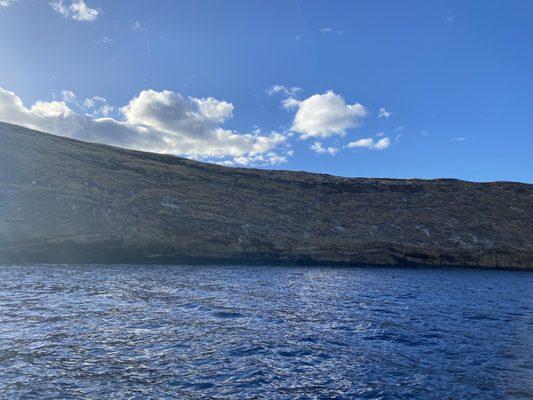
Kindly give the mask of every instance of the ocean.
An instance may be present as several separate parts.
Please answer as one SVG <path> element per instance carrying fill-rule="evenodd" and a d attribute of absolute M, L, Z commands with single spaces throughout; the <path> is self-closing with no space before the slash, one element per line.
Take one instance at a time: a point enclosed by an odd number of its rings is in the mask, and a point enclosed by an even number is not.
<path fill-rule="evenodd" d="M 270 266 L 48 265 L 0 266 L 0 399 L 83 399 L 92 398 L 139 399 L 152 398 L 193 399 L 529 399 L 533 398 L 533 274 L 526 272 L 448 269 L 294 267 Z"/>

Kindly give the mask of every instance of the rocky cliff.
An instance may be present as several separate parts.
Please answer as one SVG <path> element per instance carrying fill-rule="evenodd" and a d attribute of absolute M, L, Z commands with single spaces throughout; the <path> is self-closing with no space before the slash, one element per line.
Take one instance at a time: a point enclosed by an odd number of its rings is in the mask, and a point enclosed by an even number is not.
<path fill-rule="evenodd" d="M 147 263 L 170 262 L 277 262 L 298 263 L 457 266 L 533 269 L 533 185 L 508 182 L 475 183 L 449 179 L 421 180 L 346 178 L 299 172 L 230 168 L 169 156 L 132 151 L 68 139 L 0 122 L 0 262 L 143 262 Z"/>

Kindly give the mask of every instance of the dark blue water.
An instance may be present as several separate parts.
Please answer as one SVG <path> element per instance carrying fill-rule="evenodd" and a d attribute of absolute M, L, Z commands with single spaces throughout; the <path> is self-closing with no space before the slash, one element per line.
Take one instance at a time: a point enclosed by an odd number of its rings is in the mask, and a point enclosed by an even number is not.
<path fill-rule="evenodd" d="M 285 399 L 340 398 L 359 399 L 524 399 L 533 397 L 533 274 L 514 272 L 409 269 L 337 268 L 137 266 L 0 266 L 0 395 L 1 399 L 62 398 L 266 398 Z"/>

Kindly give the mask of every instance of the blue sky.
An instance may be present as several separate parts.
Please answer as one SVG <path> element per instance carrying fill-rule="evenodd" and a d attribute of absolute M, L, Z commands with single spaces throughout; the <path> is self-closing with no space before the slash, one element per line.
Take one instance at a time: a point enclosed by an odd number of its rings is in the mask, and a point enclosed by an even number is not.
<path fill-rule="evenodd" d="M 0 0 L 0 119 L 67 136 L 149 151 L 165 152 L 222 164 L 311 171 L 347 176 L 418 178 L 452 177 L 478 181 L 509 180 L 533 182 L 533 23 L 533 2 L 520 1 L 192 1 Z"/>

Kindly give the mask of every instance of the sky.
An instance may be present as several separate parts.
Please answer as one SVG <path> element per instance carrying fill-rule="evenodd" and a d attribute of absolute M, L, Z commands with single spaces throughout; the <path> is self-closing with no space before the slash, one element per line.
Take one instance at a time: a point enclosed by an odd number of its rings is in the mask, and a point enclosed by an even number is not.
<path fill-rule="evenodd" d="M 146 151 L 165 153 L 232 166 L 300 170 L 352 177 L 455 178 L 476 181 L 519 181 L 533 183 L 533 1 L 424 1 L 319 1 L 287 0 L 273 1 L 75 0 L 0 0 L 0 120 L 68 137 Z"/>

